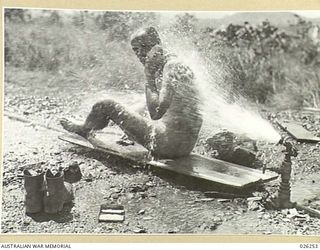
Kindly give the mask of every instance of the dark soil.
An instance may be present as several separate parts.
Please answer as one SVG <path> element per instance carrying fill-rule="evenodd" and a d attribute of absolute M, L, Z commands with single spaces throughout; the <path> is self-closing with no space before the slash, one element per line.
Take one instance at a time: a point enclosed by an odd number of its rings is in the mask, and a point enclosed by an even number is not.
<path fill-rule="evenodd" d="M 64 142 L 58 139 L 59 132 L 10 119 L 4 116 L 3 187 L 1 229 L 3 233 L 198 233 L 221 234 L 264 234 L 317 235 L 320 231 L 320 219 L 312 217 L 298 210 L 298 215 L 292 210 L 268 210 L 263 202 L 257 202 L 255 209 L 244 197 L 228 200 L 206 198 L 204 191 L 219 189 L 219 187 L 172 173 L 152 171 L 146 167 L 111 156 L 98 154 Z M 144 100 L 143 95 L 130 93 L 123 91 L 103 91 L 68 81 L 58 84 L 48 76 L 48 81 L 40 84 L 35 81 L 24 82 L 22 77 L 16 78 L 12 76 L 13 72 L 8 72 L 5 88 L 5 113 L 15 114 L 37 123 L 59 128 L 58 121 L 61 116 L 79 116 L 83 118 L 95 101 L 110 96 L 122 99 L 130 105 L 136 105 L 138 100 Z M 78 182 L 73 184 L 75 199 L 73 204 L 66 204 L 63 211 L 59 214 L 50 216 L 43 213 L 30 216 L 25 214 L 22 168 L 28 163 L 43 162 L 49 167 L 66 167 L 74 161 L 79 163 L 83 178 Z M 316 209 L 320 209 L 320 144 L 298 143 L 299 156 L 293 160 L 292 183 L 292 200 Z M 300 111 L 288 111 L 275 114 L 280 121 L 286 119 L 302 122 L 306 128 L 319 135 L 320 123 L 320 113 L 304 113 Z M 98 223 L 99 206 L 107 202 L 122 204 L 125 209 L 125 221 L 121 223 Z M 283 159 L 283 147 L 258 142 L 259 157 L 263 155 L 269 169 L 278 169 Z M 268 190 L 273 196 L 278 187 L 279 179 L 253 190 L 251 196 L 266 196 Z M 202 151 L 201 142 L 195 150 Z"/>

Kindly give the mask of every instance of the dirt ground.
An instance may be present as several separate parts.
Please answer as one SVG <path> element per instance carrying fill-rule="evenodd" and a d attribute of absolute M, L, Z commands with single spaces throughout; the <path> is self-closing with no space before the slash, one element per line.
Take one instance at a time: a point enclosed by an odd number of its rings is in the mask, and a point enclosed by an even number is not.
<path fill-rule="evenodd" d="M 298 216 L 287 210 L 268 210 L 261 203 L 258 209 L 251 209 L 246 198 L 237 198 L 232 200 L 206 199 L 204 191 L 213 190 L 219 187 L 202 183 L 197 180 L 170 173 L 155 171 L 115 157 L 98 154 L 64 142 L 58 139 L 59 132 L 13 120 L 4 116 L 3 181 L 1 233 L 8 233 L 166 233 L 248 234 L 318 235 L 320 231 L 320 219 L 309 216 L 298 210 Z M 141 95 L 125 92 L 99 91 L 91 86 L 80 86 L 75 83 L 62 84 L 58 87 L 49 79 L 40 86 L 34 87 L 31 82 L 26 82 L 19 80 L 6 82 L 5 87 L 5 113 L 12 113 L 41 124 L 45 124 L 59 128 L 58 119 L 63 116 L 79 115 L 83 117 L 94 102 L 107 96 L 116 96 L 121 99 L 128 100 L 134 104 Z M 61 213 L 51 216 L 45 214 L 25 215 L 22 169 L 26 163 L 45 162 L 49 166 L 66 166 L 75 161 L 79 163 L 83 176 L 81 180 L 73 185 L 75 196 L 74 204 L 66 205 Z M 292 200 L 320 210 L 320 144 L 297 144 L 299 155 L 293 162 L 292 183 Z M 98 223 L 99 205 L 111 201 L 121 204 L 125 207 L 125 221 L 121 223 Z M 319 135 L 320 125 L 320 113 L 306 113 L 296 111 L 277 113 L 278 118 L 303 122 L 307 129 Z M 280 146 L 271 146 L 262 142 L 258 144 L 260 152 L 266 153 L 267 167 L 274 168 L 280 165 L 282 153 Z M 276 180 L 254 190 L 253 195 L 263 195 L 267 190 L 272 192 L 277 189 L 280 180 Z"/>

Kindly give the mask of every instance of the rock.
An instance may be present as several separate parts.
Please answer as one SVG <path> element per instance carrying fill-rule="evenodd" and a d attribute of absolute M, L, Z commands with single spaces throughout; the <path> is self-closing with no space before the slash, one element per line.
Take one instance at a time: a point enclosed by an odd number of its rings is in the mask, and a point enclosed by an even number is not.
<path fill-rule="evenodd" d="M 296 217 L 295 220 L 298 221 L 307 221 L 307 217 Z"/>
<path fill-rule="evenodd" d="M 127 195 L 126 195 L 129 200 L 131 200 L 134 198 L 134 194 L 132 193 L 127 193 Z M 129 201 L 129 202 L 130 202 L 131 201 Z"/>
<path fill-rule="evenodd" d="M 218 225 L 216 224 L 212 225 L 210 225 L 209 228 L 212 232 L 213 231 L 217 229 Z"/>
<path fill-rule="evenodd" d="M 153 218 L 150 216 L 146 216 L 148 217 L 143 217 L 143 220 L 148 221 L 148 220 L 152 220 Z"/>
<path fill-rule="evenodd" d="M 142 192 L 146 191 L 146 187 L 142 185 L 139 185 L 135 184 L 129 187 L 129 189 L 130 192 Z"/>
<path fill-rule="evenodd" d="M 207 139 L 205 143 L 207 149 L 212 150 L 217 152 L 217 157 L 215 158 L 222 159 L 226 159 L 230 158 L 231 155 L 234 148 L 234 144 L 235 136 L 233 133 L 229 132 L 225 131 L 227 132 L 221 132 L 216 134 L 210 138 Z"/>
<path fill-rule="evenodd" d="M 88 173 L 90 174 L 86 176 L 85 179 L 86 182 L 92 182 L 93 181 L 93 177 L 91 173 Z"/>
<path fill-rule="evenodd" d="M 213 198 L 203 198 L 199 200 L 205 202 L 213 201 L 215 199 Z"/>
<path fill-rule="evenodd" d="M 143 209 L 142 209 L 138 211 L 138 214 L 141 215 L 145 214 L 145 210 Z"/>
<path fill-rule="evenodd" d="M 223 220 L 219 217 L 216 216 L 211 219 L 216 223 L 221 223 L 222 221 Z"/>
<path fill-rule="evenodd" d="M 149 187 L 154 187 L 156 185 L 152 182 L 150 181 L 146 183 L 146 186 Z"/>
<path fill-rule="evenodd" d="M 260 208 L 259 204 L 255 201 L 248 201 L 248 210 L 255 211 L 259 209 Z"/>
<path fill-rule="evenodd" d="M 132 231 L 135 233 L 147 233 L 146 229 L 142 228 L 137 228 Z"/>
<path fill-rule="evenodd" d="M 144 198 L 148 198 L 148 195 L 144 192 L 139 192 L 140 197 L 144 199 Z"/>
<path fill-rule="evenodd" d="M 113 193 L 121 193 L 122 189 L 116 188 L 113 190 Z"/>
<path fill-rule="evenodd" d="M 247 201 L 261 201 L 262 199 L 262 197 L 249 197 L 248 196 Z"/>
<path fill-rule="evenodd" d="M 294 208 L 290 209 L 289 210 L 287 216 L 287 218 L 293 218 L 299 215 L 298 211 Z"/>
<path fill-rule="evenodd" d="M 27 217 L 23 222 L 23 225 L 26 226 L 30 225 L 31 221 L 32 221 L 31 218 Z"/>
<path fill-rule="evenodd" d="M 111 199 L 115 199 L 115 200 L 119 199 L 120 195 L 119 193 L 112 193 L 110 197 Z"/>
<path fill-rule="evenodd" d="M 232 200 L 228 199 L 217 199 L 217 201 L 222 203 L 225 202 L 230 202 Z"/>
<path fill-rule="evenodd" d="M 20 179 L 24 178 L 24 175 L 21 173 L 17 175 L 17 178 Z"/>
<path fill-rule="evenodd" d="M 232 156 L 229 161 L 240 165 L 251 167 L 255 167 L 254 164 L 256 160 L 256 154 L 251 151 L 244 148 L 242 148 L 239 146 L 237 146 L 234 150 Z"/>
<path fill-rule="evenodd" d="M 10 186 L 8 189 L 8 191 L 17 190 L 19 189 L 19 186 L 17 185 L 12 185 L 14 186 Z"/>
<path fill-rule="evenodd" d="M 245 137 L 238 137 L 234 134 L 230 132 L 226 131 L 222 132 L 216 134 L 210 138 L 206 140 L 205 146 L 207 150 L 211 151 L 212 157 L 233 163 L 249 167 L 255 167 L 263 165 L 257 158 L 255 153 L 257 150 L 256 142 L 255 141 Z"/>
<path fill-rule="evenodd" d="M 263 217 L 264 219 L 269 220 L 270 219 L 270 215 L 268 214 L 264 214 Z"/>
<path fill-rule="evenodd" d="M 168 234 L 174 234 L 179 232 L 179 229 L 177 228 L 175 228 L 170 230 L 169 229 Z"/>

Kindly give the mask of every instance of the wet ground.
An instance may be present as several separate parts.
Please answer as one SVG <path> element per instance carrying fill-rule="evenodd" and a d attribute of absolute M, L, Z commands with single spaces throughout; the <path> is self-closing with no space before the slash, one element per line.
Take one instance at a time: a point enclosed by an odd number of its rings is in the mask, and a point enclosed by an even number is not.
<path fill-rule="evenodd" d="M 297 215 L 293 210 L 267 210 L 261 202 L 257 208 L 253 208 L 245 197 L 231 200 L 217 199 L 208 199 L 203 192 L 220 188 L 219 187 L 205 184 L 200 181 L 175 174 L 151 170 L 146 167 L 114 157 L 100 154 L 58 140 L 59 132 L 4 117 L 3 182 L 1 233 L 146 233 L 198 233 L 221 234 L 263 234 L 318 235 L 320 231 L 320 219 L 311 217 L 299 210 Z M 144 95 L 124 91 L 104 91 L 100 89 L 70 81 L 66 83 L 56 84 L 54 76 L 50 77 L 41 85 L 34 86 L 32 81 L 23 81 L 10 73 L 5 86 L 5 113 L 13 114 L 36 123 L 59 128 L 58 121 L 61 116 L 79 116 L 83 118 L 95 101 L 110 96 L 116 97 L 137 108 Z M 29 216 L 25 214 L 22 170 L 25 164 L 45 161 L 48 167 L 66 166 L 75 161 L 79 162 L 83 177 L 79 182 L 73 184 L 75 195 L 74 203 L 66 205 L 61 213 L 51 216 L 44 214 Z M 292 200 L 316 209 L 320 209 L 320 144 L 297 144 L 299 155 L 293 162 L 292 183 Z M 110 202 L 122 204 L 125 208 L 125 221 L 121 223 L 98 223 L 99 205 Z M 311 131 L 317 134 L 320 128 L 320 113 L 304 113 L 295 111 L 278 113 L 278 118 L 300 121 Z M 257 144 L 261 152 L 265 153 L 268 168 L 277 168 L 281 163 L 283 155 L 281 148 L 261 142 Z M 268 191 L 272 193 L 277 189 L 280 180 L 274 180 L 251 195 L 262 196 Z"/>

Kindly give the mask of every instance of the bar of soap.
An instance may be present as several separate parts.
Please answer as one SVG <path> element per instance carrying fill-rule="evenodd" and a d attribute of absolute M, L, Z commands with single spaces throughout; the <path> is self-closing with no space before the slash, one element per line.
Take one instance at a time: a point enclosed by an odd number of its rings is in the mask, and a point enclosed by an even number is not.
<path fill-rule="evenodd" d="M 110 204 L 102 204 L 100 208 L 100 210 L 110 210 L 108 209 L 115 210 L 124 210 L 124 206 L 120 205 Z"/>
<path fill-rule="evenodd" d="M 124 215 L 118 214 L 107 214 L 101 213 L 99 216 L 99 222 L 120 222 L 124 221 Z"/>
<path fill-rule="evenodd" d="M 100 207 L 100 212 L 98 220 L 100 222 L 123 222 L 125 218 L 125 213 L 124 206 L 120 205 L 108 204 L 102 204 Z"/>
<path fill-rule="evenodd" d="M 101 213 L 108 214 L 117 214 L 122 215 L 124 214 L 124 210 L 107 209 L 103 209 L 102 208 Z"/>

